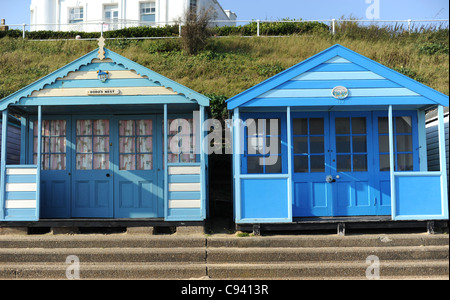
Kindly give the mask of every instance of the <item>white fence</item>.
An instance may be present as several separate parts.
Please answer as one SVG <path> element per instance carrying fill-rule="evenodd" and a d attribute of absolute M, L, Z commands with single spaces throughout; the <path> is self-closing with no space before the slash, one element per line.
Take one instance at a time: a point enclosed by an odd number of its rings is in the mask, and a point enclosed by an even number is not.
<path fill-rule="evenodd" d="M 449 19 L 411 20 L 413 19 L 403 20 L 380 20 L 376 19 L 372 20 L 342 19 L 324 19 L 320 20 L 214 20 L 210 22 L 214 26 L 232 26 L 245 25 L 251 23 L 257 23 L 257 31 L 256 36 L 262 36 L 261 31 L 261 23 L 299 23 L 316 22 L 323 23 L 329 26 L 331 34 L 335 34 L 339 25 L 348 22 L 366 26 L 375 24 L 379 26 L 396 26 L 400 25 L 403 30 L 411 33 L 416 30 L 427 28 L 440 27 L 449 28 Z M 102 32 L 114 30 L 141 26 L 162 27 L 168 25 L 178 25 L 179 29 L 179 34 L 181 37 L 181 32 L 182 24 L 175 22 L 166 22 L 162 23 L 154 22 L 145 22 L 129 20 L 117 20 L 113 22 L 100 21 L 82 22 L 70 24 L 11 24 L 1 25 L 0 27 L 5 26 L 11 29 L 18 29 L 22 31 L 22 35 L 25 40 L 27 30 L 32 31 L 44 30 L 59 31 Z"/>

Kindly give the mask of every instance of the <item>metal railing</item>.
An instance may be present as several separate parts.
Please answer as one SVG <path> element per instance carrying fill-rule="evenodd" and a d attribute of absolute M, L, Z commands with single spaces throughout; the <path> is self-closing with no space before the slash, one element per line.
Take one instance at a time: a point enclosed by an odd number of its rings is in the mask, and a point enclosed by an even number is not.
<path fill-rule="evenodd" d="M 406 31 L 412 33 L 418 25 L 425 28 L 429 28 L 436 24 L 440 27 L 448 28 L 449 24 L 449 19 L 412 20 L 413 19 L 403 20 L 380 20 L 376 19 L 372 20 L 344 19 L 319 19 L 317 20 L 213 20 L 209 22 L 215 26 L 230 26 L 247 25 L 251 23 L 256 23 L 257 28 L 256 32 L 256 36 L 262 36 L 261 29 L 263 23 L 301 23 L 316 22 L 325 24 L 329 26 L 331 34 L 336 34 L 339 25 L 346 23 L 357 23 L 364 26 L 369 25 L 378 24 L 396 24 L 407 25 Z M 181 37 L 181 30 L 183 25 L 179 22 L 146 22 L 131 20 L 117 20 L 113 22 L 101 20 L 97 21 L 92 21 L 64 24 L 57 23 L 51 24 L 5 24 L 0 26 L 0 31 L 3 27 L 11 29 L 17 29 L 21 30 L 23 39 L 26 38 L 27 27 L 31 31 L 47 30 L 52 31 L 68 31 L 91 32 L 100 32 L 103 36 L 103 32 L 127 28 L 143 26 L 158 27 L 178 25 L 178 33 Z M 169 38 L 167 37 L 158 37 L 161 38 Z"/>

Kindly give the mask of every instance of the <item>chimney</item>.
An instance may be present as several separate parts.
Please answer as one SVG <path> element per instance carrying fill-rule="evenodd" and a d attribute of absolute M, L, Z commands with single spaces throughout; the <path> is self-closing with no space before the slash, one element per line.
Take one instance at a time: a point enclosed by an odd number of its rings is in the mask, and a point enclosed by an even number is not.
<path fill-rule="evenodd" d="M 5 19 L 1 19 L 0 30 L 1 31 L 6 31 L 10 28 L 7 26 L 5 26 Z"/>

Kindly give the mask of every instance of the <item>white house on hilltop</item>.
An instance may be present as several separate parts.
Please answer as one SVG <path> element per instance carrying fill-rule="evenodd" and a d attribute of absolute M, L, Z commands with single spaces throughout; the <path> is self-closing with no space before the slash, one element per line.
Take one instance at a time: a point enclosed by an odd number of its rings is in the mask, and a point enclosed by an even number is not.
<path fill-rule="evenodd" d="M 30 18 L 31 30 L 82 31 L 101 31 L 102 22 L 104 31 L 142 25 L 161 26 L 172 24 L 179 19 L 188 8 L 194 9 L 198 11 L 205 9 L 212 9 L 214 13 L 213 20 L 228 21 L 224 22 L 216 23 L 217 26 L 230 25 L 235 25 L 236 15 L 233 11 L 223 9 L 217 0 L 31 0 L 30 11 Z"/>

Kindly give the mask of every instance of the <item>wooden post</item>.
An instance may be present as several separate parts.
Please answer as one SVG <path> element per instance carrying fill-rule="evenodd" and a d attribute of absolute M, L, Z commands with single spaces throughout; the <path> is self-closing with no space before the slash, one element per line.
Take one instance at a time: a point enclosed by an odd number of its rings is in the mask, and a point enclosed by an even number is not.
<path fill-rule="evenodd" d="M 390 175 L 391 197 L 391 207 L 392 217 L 393 221 L 395 219 L 396 211 L 396 199 L 395 178 L 394 174 L 395 170 L 394 149 L 393 123 L 393 116 L 392 105 L 389 105 L 388 115 L 389 137 L 389 148 L 390 170 Z"/>
<path fill-rule="evenodd" d="M 164 134 L 164 158 L 163 156 L 164 162 L 163 161 L 164 168 L 164 176 L 163 191 L 163 195 L 165 218 L 167 218 L 168 214 L 168 151 L 168 117 L 167 104 L 164 104 L 164 120 L 163 124 L 164 128 L 163 132 Z"/>
<path fill-rule="evenodd" d="M 8 116 L 8 109 L 5 109 L 2 113 L 2 125 L 1 148 L 1 159 L 0 188 L 0 220 L 4 220 L 5 197 L 5 192 L 6 184 L 5 180 L 6 176 L 6 170 L 7 148 L 7 138 Z"/>

